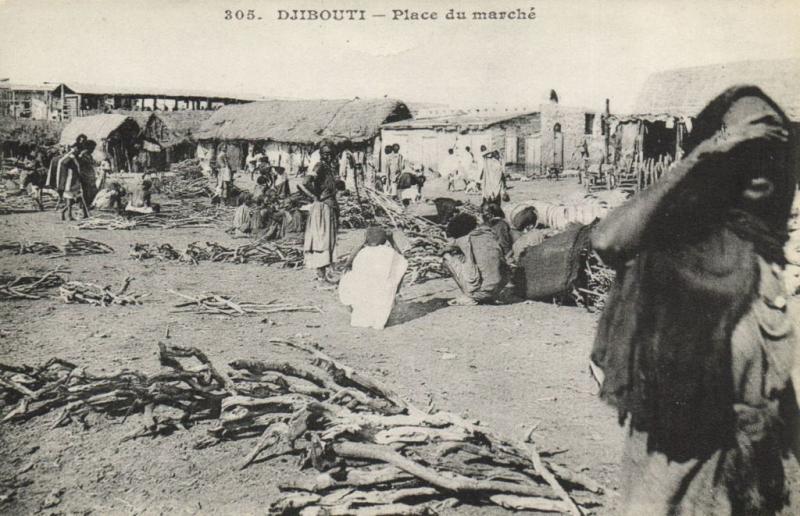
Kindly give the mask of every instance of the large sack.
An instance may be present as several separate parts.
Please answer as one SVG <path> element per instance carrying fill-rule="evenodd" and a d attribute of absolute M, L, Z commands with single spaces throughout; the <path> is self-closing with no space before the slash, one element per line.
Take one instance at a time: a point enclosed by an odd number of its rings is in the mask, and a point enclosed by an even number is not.
<path fill-rule="evenodd" d="M 565 231 L 545 240 L 540 244 L 528 248 L 523 251 L 518 261 L 519 266 L 515 280 L 515 285 L 520 296 L 532 300 L 555 300 L 560 301 L 570 294 L 573 286 L 579 278 L 582 257 L 590 248 L 590 234 L 593 225 L 576 225 Z"/>

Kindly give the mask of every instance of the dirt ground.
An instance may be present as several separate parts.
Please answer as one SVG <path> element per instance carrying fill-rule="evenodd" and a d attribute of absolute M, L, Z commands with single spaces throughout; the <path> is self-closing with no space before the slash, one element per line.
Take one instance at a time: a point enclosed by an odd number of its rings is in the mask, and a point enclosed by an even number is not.
<path fill-rule="evenodd" d="M 383 382 L 414 404 L 442 409 L 478 419 L 509 438 L 520 438 L 533 425 L 539 449 L 558 453 L 557 461 L 583 471 L 609 488 L 599 514 L 613 514 L 618 506 L 617 477 L 623 437 L 613 410 L 596 399 L 594 382 L 588 371 L 588 357 L 598 316 L 580 308 L 518 301 L 498 306 L 450 307 L 445 303 L 456 294 L 452 279 L 435 280 L 403 289 L 388 327 L 382 331 L 350 328 L 348 310 L 338 302 L 336 290 L 313 281 L 313 272 L 254 265 L 201 264 L 196 266 L 130 259 L 127 252 L 133 243 L 170 243 L 178 249 L 195 240 L 241 245 L 218 229 L 79 231 L 59 221 L 54 211 L 0 216 L 0 235 L 7 240 L 27 239 L 60 243 L 64 236 L 77 235 L 106 243 L 115 249 L 115 254 L 52 259 L 39 256 L 0 256 L 0 271 L 18 273 L 67 265 L 72 279 L 116 285 L 127 276 L 135 277 L 130 291 L 151 293 L 143 306 L 99 308 L 85 305 L 67 305 L 56 299 L 6 302 L 0 309 L 0 355 L 5 363 L 36 365 L 55 355 L 99 372 L 124 368 L 157 371 L 157 343 L 169 325 L 172 344 L 198 346 L 219 366 L 237 358 L 268 359 L 290 354 L 285 348 L 267 342 L 269 338 L 301 335 L 320 344 L 326 353 Z M 205 423 L 171 435 L 119 443 L 122 437 L 137 429 L 137 415 L 124 422 L 99 416 L 89 418 L 87 428 L 74 424 L 51 430 L 54 413 L 17 425 L 4 425 L 0 434 L 0 477 L 31 481 L 0 507 L 3 514 L 263 514 L 277 492 L 276 483 L 298 473 L 294 457 L 262 461 L 240 472 L 238 465 L 254 444 L 253 440 L 228 442 L 198 451 L 192 445 L 206 434 Z M 322 307 L 323 314 L 274 314 L 269 319 L 171 313 L 176 298 L 168 293 L 169 288 L 189 293 L 212 292 L 235 295 L 239 301 L 265 302 L 274 298 Z M 562 198 L 581 191 L 574 177 L 556 181 L 513 182 L 512 198 Z M 450 510 L 452 514 L 504 514 L 503 509 L 461 507 Z M 341 234 L 342 253 L 352 248 L 359 236 L 356 230 Z M 64 491 L 57 506 L 42 507 L 52 491 Z M 435 198 L 436 187 L 425 193 Z M 419 212 L 434 209 L 423 204 Z"/>

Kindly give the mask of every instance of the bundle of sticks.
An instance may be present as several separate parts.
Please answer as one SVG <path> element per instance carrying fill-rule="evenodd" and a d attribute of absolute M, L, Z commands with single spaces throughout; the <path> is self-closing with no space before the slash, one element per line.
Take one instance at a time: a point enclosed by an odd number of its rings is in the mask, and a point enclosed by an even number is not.
<path fill-rule="evenodd" d="M 68 237 L 66 243 L 63 248 L 63 254 L 68 255 L 110 254 L 114 252 L 114 249 L 110 246 L 101 242 L 96 241 L 79 237 Z"/>
<path fill-rule="evenodd" d="M 156 244 L 148 244 L 136 243 L 131 245 L 130 257 L 137 260 L 142 260 L 154 258 L 167 261 L 176 260 L 181 259 L 181 254 L 168 243 L 158 245 Z"/>
<path fill-rule="evenodd" d="M 110 286 L 102 286 L 91 283 L 75 281 L 70 281 L 60 286 L 59 291 L 59 297 L 66 303 L 74 303 L 89 304 L 97 306 L 122 305 L 131 305 L 142 304 L 142 298 L 146 297 L 150 294 L 126 294 L 128 288 L 133 278 L 126 277 L 121 288 L 113 292 Z"/>
<path fill-rule="evenodd" d="M 17 255 L 28 254 L 50 255 L 57 254 L 66 256 L 71 255 L 107 254 L 115 252 L 113 248 L 101 242 L 91 240 L 78 237 L 68 237 L 66 243 L 61 247 L 45 242 L 34 241 L 30 242 L 6 241 L 0 242 L 0 251 L 10 251 Z"/>
<path fill-rule="evenodd" d="M 410 247 L 403 252 L 409 263 L 407 281 L 411 284 L 434 278 L 447 276 L 439 253 L 446 245 L 447 241 L 443 229 L 438 225 L 424 218 L 406 212 L 402 205 L 383 193 L 376 190 L 364 187 L 362 191 L 368 200 L 374 207 L 374 212 L 385 216 L 388 220 L 388 227 L 403 230 L 410 242 Z"/>
<path fill-rule="evenodd" d="M 16 406 L 5 415 L 2 421 L 22 421 L 61 408 L 52 426 L 59 426 L 97 412 L 119 417 L 143 412 L 143 422 L 126 440 L 186 427 L 199 420 L 213 420 L 207 436 L 194 444 L 199 449 L 230 439 L 258 438 L 255 445 L 238 466 L 244 469 L 258 459 L 292 454 L 302 456 L 301 464 L 315 468 L 318 473 L 286 480 L 279 486 L 282 492 L 269 509 L 272 514 L 425 514 L 463 503 L 481 506 L 495 505 L 512 509 L 582 514 L 585 509 L 598 505 L 603 488 L 592 479 L 555 462 L 530 442 L 531 432 L 520 442 L 503 438 L 482 425 L 449 412 L 417 409 L 390 390 L 331 358 L 309 344 L 285 340 L 271 340 L 300 352 L 305 359 L 290 361 L 233 360 L 230 374 L 221 373 L 199 349 L 158 344 L 163 372 L 150 376 L 130 370 L 98 376 L 67 362 L 54 359 L 39 367 L 0 365 L 0 394 Z M 195 358 L 200 366 L 183 366 L 181 359 Z"/>
<path fill-rule="evenodd" d="M 39 276 L 0 277 L 0 300 L 23 299 L 42 299 L 44 291 L 60 286 L 64 281 L 62 274 L 68 271 L 58 268 Z"/>
<path fill-rule="evenodd" d="M 202 173 L 202 169 L 199 158 L 189 158 L 170 165 L 170 171 L 186 176 L 193 177 L 199 177 Z"/>
<path fill-rule="evenodd" d="M 190 243 L 183 252 L 176 251 L 170 244 L 157 245 L 136 243 L 132 246 L 131 257 L 140 260 L 155 258 L 197 264 L 202 261 L 242 264 L 247 263 L 259 263 L 268 265 L 277 264 L 284 267 L 296 268 L 302 265 L 303 259 L 303 253 L 300 248 L 286 243 L 263 240 L 258 240 L 233 248 L 229 248 L 214 242 L 207 242 L 203 244 L 196 242 Z"/>
<path fill-rule="evenodd" d="M 125 216 L 110 214 L 99 214 L 77 221 L 74 227 L 78 229 L 89 230 L 128 230 L 139 228 L 172 229 L 179 228 L 207 228 L 218 227 L 220 223 L 220 217 L 216 215 L 210 215 L 206 213 L 163 213 L 156 213 L 131 216 Z"/>
<path fill-rule="evenodd" d="M 234 298 L 211 293 L 199 295 L 187 295 L 170 289 L 168 292 L 187 301 L 174 305 L 175 308 L 185 308 L 179 312 L 190 312 L 202 314 L 220 314 L 232 316 L 253 315 L 262 315 L 283 312 L 310 312 L 321 313 L 321 308 L 311 305 L 299 305 L 288 303 L 282 303 L 277 300 L 272 300 L 267 303 L 235 302 Z"/>
<path fill-rule="evenodd" d="M 59 254 L 63 251 L 58 246 L 45 242 L 31 241 L 27 242 L 15 241 L 4 241 L 0 243 L 0 251 L 8 251 L 16 255 L 29 254 L 50 255 L 55 254 Z"/>
<path fill-rule="evenodd" d="M 347 195 L 342 195 L 339 200 L 339 224 L 341 228 L 348 229 L 366 228 L 375 221 L 375 210 L 371 203 L 363 201 L 360 196 L 351 194 Z"/>
<path fill-rule="evenodd" d="M 604 265 L 598 255 L 593 251 L 589 251 L 581 257 L 582 263 L 581 286 L 575 286 L 572 293 L 577 305 L 582 306 L 591 311 L 599 310 L 603 309 L 609 292 L 615 280 L 615 272 L 611 269 Z"/>
<path fill-rule="evenodd" d="M 202 197 L 212 197 L 213 191 L 209 184 L 208 178 L 202 177 L 187 177 L 180 175 L 165 178 L 160 185 L 160 193 L 171 199 L 188 199 Z"/>

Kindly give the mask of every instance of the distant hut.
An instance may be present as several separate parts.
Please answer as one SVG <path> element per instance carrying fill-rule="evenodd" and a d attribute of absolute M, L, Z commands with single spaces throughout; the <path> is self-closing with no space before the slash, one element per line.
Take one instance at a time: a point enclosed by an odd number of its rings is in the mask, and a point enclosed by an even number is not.
<path fill-rule="evenodd" d="M 198 143 L 196 137 L 203 123 L 211 116 L 213 112 L 204 110 L 183 110 L 181 111 L 163 111 L 152 114 L 143 129 L 142 135 L 145 142 L 145 146 L 149 152 L 151 166 L 161 169 L 169 169 L 169 164 L 195 157 Z M 151 149 L 147 144 L 156 145 L 158 149 Z"/>
<path fill-rule="evenodd" d="M 247 149 L 252 145 L 266 152 L 272 164 L 284 166 L 289 174 L 294 174 L 308 163 L 308 156 L 322 139 L 330 139 L 336 144 L 350 144 L 358 162 L 366 164 L 380 148 L 380 128 L 382 124 L 411 118 L 411 113 L 404 103 L 391 99 L 356 99 L 350 100 L 273 100 L 240 105 L 229 105 L 218 110 L 203 124 L 197 138 L 200 142 L 197 155 L 207 159 L 213 147 L 220 142 L 227 143 L 229 161 L 236 168 L 242 168 Z"/>
<path fill-rule="evenodd" d="M 38 146 L 49 146 L 58 143 L 60 134 L 66 123 L 58 121 L 19 119 L 8 117 L 0 117 L 0 150 L 3 158 L 21 158 L 28 155 Z"/>
<path fill-rule="evenodd" d="M 663 155 L 676 156 L 685 136 L 691 129 L 693 119 L 707 103 L 727 88 L 739 84 L 753 84 L 760 87 L 782 107 L 792 121 L 795 129 L 795 138 L 800 132 L 800 90 L 797 86 L 800 82 L 800 59 L 747 61 L 669 70 L 651 75 L 646 81 L 639 95 L 632 115 L 612 116 L 609 120 L 612 138 L 612 154 L 616 145 L 618 157 L 629 156 L 636 160 L 657 159 Z"/>
<path fill-rule="evenodd" d="M 133 118 L 119 114 L 102 114 L 76 118 L 67 125 L 62 132 L 59 143 L 65 145 L 74 143 L 79 134 L 83 134 L 98 144 L 95 153 L 95 159 L 101 159 L 101 151 L 109 158 L 114 171 L 133 171 L 131 160 L 139 148 L 140 136 L 140 127 Z"/>

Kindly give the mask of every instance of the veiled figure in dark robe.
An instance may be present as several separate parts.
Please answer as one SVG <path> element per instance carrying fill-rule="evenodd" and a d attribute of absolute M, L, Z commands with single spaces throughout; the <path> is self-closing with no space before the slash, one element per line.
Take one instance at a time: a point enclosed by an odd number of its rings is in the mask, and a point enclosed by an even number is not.
<path fill-rule="evenodd" d="M 622 465 L 624 514 L 774 514 L 788 502 L 782 458 L 797 449 L 798 423 L 797 385 L 800 380 L 796 333 L 782 279 L 787 225 L 796 182 L 788 120 L 781 109 L 757 87 L 743 86 L 726 90 L 700 112 L 684 145 L 685 156 L 661 180 L 609 214 L 594 230 L 593 245 L 604 261 L 617 270 L 617 279 L 601 319 L 592 358 L 606 373 L 600 395 L 616 407 L 627 436 Z"/>

